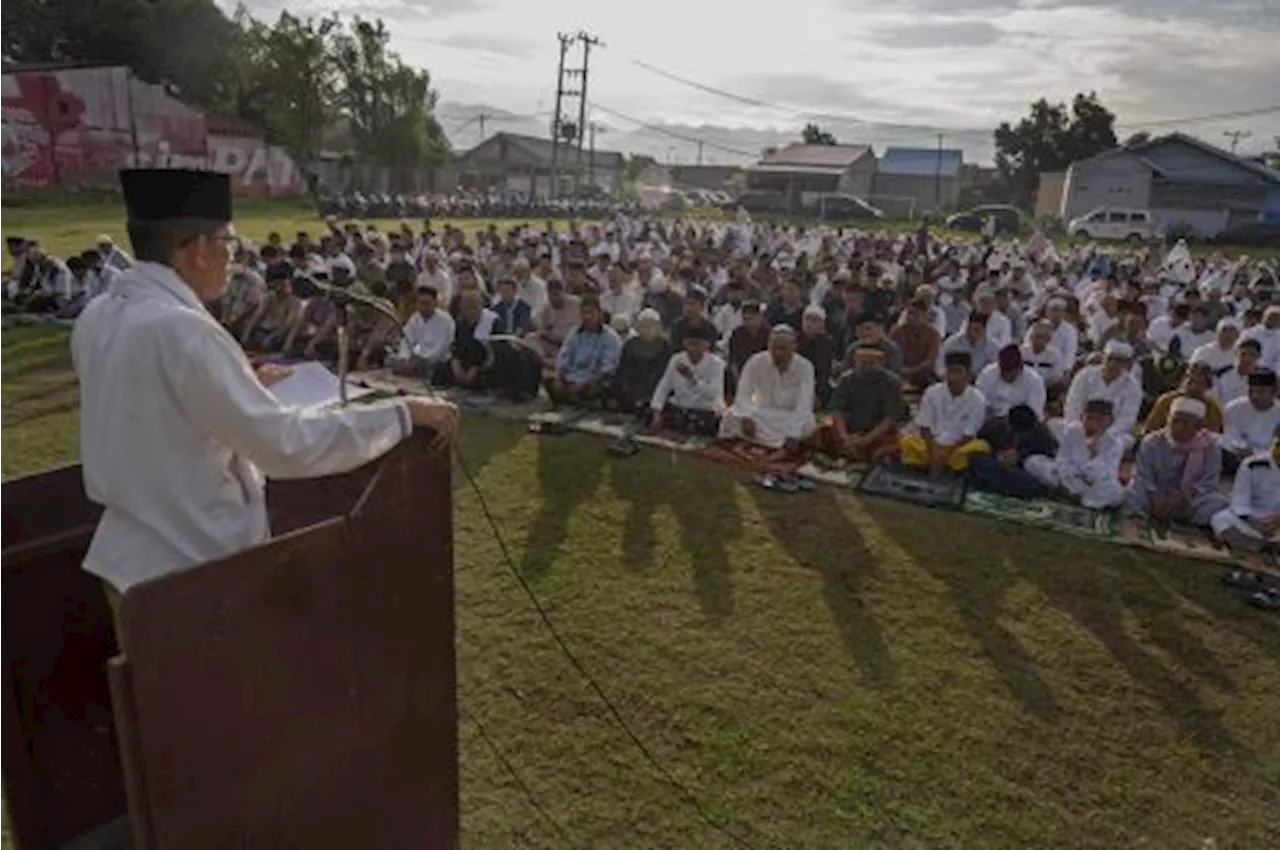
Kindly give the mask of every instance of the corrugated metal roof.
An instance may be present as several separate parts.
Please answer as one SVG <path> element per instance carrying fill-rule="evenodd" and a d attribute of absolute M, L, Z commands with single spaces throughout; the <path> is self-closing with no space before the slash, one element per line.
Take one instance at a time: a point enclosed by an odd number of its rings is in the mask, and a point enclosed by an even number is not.
<path fill-rule="evenodd" d="M 760 165 L 773 166 L 777 165 L 823 167 L 845 169 L 849 167 L 858 159 L 870 151 L 870 147 L 865 145 L 809 145 L 801 143 L 794 143 L 783 148 L 768 154 L 761 160 Z"/>
<path fill-rule="evenodd" d="M 771 173 L 821 175 L 840 176 L 847 170 L 844 166 L 803 165 L 779 164 L 762 162 L 754 165 L 748 166 L 747 170 L 754 173 Z"/>
<path fill-rule="evenodd" d="M 945 149 L 941 151 L 935 149 L 890 147 L 878 161 L 877 170 L 879 174 L 899 176 L 924 176 L 933 177 L 939 175 L 947 177 L 957 176 L 963 164 L 963 152 L 955 149 Z"/>

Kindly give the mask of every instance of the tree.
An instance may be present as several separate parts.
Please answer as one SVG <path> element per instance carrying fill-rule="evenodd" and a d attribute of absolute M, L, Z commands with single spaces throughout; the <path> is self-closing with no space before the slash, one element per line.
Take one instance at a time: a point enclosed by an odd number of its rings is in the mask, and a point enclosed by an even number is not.
<path fill-rule="evenodd" d="M 1150 133 L 1146 131 L 1140 131 L 1132 134 L 1125 140 L 1124 147 L 1132 147 L 1145 144 L 1150 141 L 1152 137 Z"/>
<path fill-rule="evenodd" d="M 1065 170 L 1072 163 L 1118 146 L 1114 130 L 1115 116 L 1101 104 L 1095 92 L 1075 95 L 1069 111 L 1065 104 L 1051 105 L 1043 98 L 1032 104 L 1030 114 L 1013 127 L 1006 121 L 995 130 L 996 164 L 1002 184 L 1016 203 L 1024 207 L 1031 207 L 1041 173 Z"/>
<path fill-rule="evenodd" d="M 1269 167 L 1273 169 L 1280 170 L 1280 136 L 1275 136 L 1273 139 L 1275 146 L 1275 151 L 1268 152 L 1263 155 Z"/>
<path fill-rule="evenodd" d="M 408 67 L 389 47 L 390 35 L 382 20 L 366 21 L 356 17 L 348 30 L 337 36 L 335 44 L 335 64 L 338 76 L 340 111 L 349 123 L 357 152 L 362 158 L 396 168 L 413 168 L 438 164 L 448 155 L 449 148 L 441 127 L 432 115 L 438 96 L 431 87 L 429 73 Z"/>
<path fill-rule="evenodd" d="M 337 118 L 338 70 L 334 59 L 336 41 L 343 26 L 337 16 L 302 20 L 284 11 L 271 27 L 253 18 L 242 8 L 237 11 L 235 19 L 240 35 L 238 52 L 241 57 L 233 108 L 238 116 L 262 128 L 270 140 L 285 147 L 301 160 L 313 159 L 319 152 L 323 130 Z"/>
<path fill-rule="evenodd" d="M 811 145 L 818 145 L 833 146 L 838 143 L 834 135 L 822 129 L 815 123 L 807 123 L 802 130 L 802 140 L 804 144 Z"/>

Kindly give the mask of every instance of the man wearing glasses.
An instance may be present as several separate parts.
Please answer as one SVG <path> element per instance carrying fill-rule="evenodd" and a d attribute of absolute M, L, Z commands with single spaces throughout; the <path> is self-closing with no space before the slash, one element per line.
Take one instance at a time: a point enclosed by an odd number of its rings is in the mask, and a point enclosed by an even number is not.
<path fill-rule="evenodd" d="M 83 311 L 72 336 L 72 354 L 80 386 L 82 472 L 88 497 L 105 508 L 83 566 L 104 581 L 113 613 L 118 617 L 121 594 L 136 583 L 259 544 L 269 538 L 264 478 L 302 478 L 347 472 L 385 453 L 420 426 L 434 429 L 441 444 L 451 440 L 457 427 L 457 408 L 445 403 L 418 397 L 321 411 L 285 407 L 266 387 L 288 374 L 281 366 L 254 370 L 234 337 L 204 308 L 226 291 L 230 263 L 238 244 L 232 224 L 231 191 L 227 175 L 199 171 L 148 169 L 121 172 L 129 235 L 137 261 Z"/>

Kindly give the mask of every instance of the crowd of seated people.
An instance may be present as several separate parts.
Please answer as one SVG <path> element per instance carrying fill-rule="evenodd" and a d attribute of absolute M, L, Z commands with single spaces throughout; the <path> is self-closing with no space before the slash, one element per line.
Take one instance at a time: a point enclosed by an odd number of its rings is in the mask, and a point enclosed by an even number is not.
<path fill-rule="evenodd" d="M 239 246 L 228 293 L 210 308 L 247 348 L 305 357 L 334 358 L 338 344 L 338 310 L 320 292 L 332 286 L 385 300 L 404 326 L 364 307 L 350 309 L 343 336 L 359 369 L 383 367 L 439 385 L 456 384 L 524 400 L 545 392 L 554 404 L 595 406 L 635 416 L 637 425 L 747 441 L 780 460 L 816 450 L 852 462 L 892 461 L 934 477 L 965 475 L 974 486 L 1013 496 L 1063 498 L 1093 509 L 1119 509 L 1158 523 L 1184 523 L 1212 530 L 1233 546 L 1271 546 L 1280 534 L 1280 486 L 1274 453 L 1280 422 L 1275 373 L 1280 364 L 1280 305 L 1275 268 L 1247 258 L 1194 258 L 1182 243 L 1170 250 L 1082 248 L 1063 253 L 1038 233 L 1028 241 L 946 240 L 921 229 L 906 235 L 760 224 L 741 214 L 733 222 L 657 222 L 622 216 L 597 224 L 421 229 L 404 224 L 390 231 L 327 220 L 324 233 Z M 107 239 L 73 265 L 48 257 L 35 242 L 9 240 L 15 266 L 5 292 L 9 309 L 66 311 L 104 293 L 129 259 Z"/>

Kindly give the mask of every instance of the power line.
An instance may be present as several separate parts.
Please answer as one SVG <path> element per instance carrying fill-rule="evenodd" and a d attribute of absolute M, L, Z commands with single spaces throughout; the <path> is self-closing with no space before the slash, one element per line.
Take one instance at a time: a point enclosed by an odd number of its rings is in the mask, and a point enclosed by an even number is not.
<path fill-rule="evenodd" d="M 1253 109 L 1236 111 L 1156 120 L 1140 122 L 1124 122 L 1116 125 L 1128 129 L 1195 123 L 1200 123 L 1208 121 L 1229 120 L 1252 117 L 1280 112 L 1280 104 Z"/>
<path fill-rule="evenodd" d="M 892 122 L 866 119 L 847 114 L 815 112 L 792 106 L 774 103 L 721 89 L 652 65 L 631 56 L 630 61 L 636 66 L 655 74 L 698 90 L 746 105 L 786 112 L 805 118 L 848 122 L 887 129 L 936 132 L 942 130 L 952 134 L 978 133 L 987 134 L 988 130 L 975 128 L 965 129 L 937 127 L 917 124 Z M 1252 117 L 1280 112 L 1280 105 L 1228 112 L 1178 117 L 1139 122 L 1121 122 L 1116 125 L 1127 129 L 1196 123 Z"/>
<path fill-rule="evenodd" d="M 475 728 L 478 735 L 485 742 L 500 765 L 510 776 L 514 782 L 524 795 L 531 808 L 544 820 L 549 823 L 557 835 L 565 842 L 566 846 L 573 846 L 574 842 L 570 838 L 563 826 L 542 807 L 534 796 L 532 791 L 496 743 L 489 735 L 483 724 L 475 714 L 469 714 L 467 718 Z"/>
<path fill-rule="evenodd" d="M 714 819 L 692 792 L 678 780 L 672 772 L 656 758 L 652 752 L 626 721 L 619 710 L 564 640 L 526 578 L 516 566 L 494 516 L 477 481 L 459 452 L 454 452 L 457 462 L 476 495 L 480 509 L 490 527 L 506 565 L 529 599 L 536 612 L 562 653 L 595 694 L 640 753 L 705 823 L 714 830 L 741 846 L 751 846 L 747 841 L 727 826 Z"/>
<path fill-rule="evenodd" d="M 698 90 L 746 105 L 786 112 L 802 118 L 860 124 L 880 128 L 935 133 L 940 130 L 956 135 L 981 133 L 990 134 L 986 129 L 941 127 L 918 124 L 890 122 L 868 119 L 848 114 L 817 112 L 798 107 L 770 102 L 718 88 L 652 65 L 636 58 L 628 58 L 634 65 L 655 74 Z"/>
<path fill-rule="evenodd" d="M 646 129 L 678 140 L 697 145 L 701 145 L 736 155 L 757 158 L 759 151 L 747 151 L 719 143 L 683 134 L 669 129 L 660 125 L 655 125 L 602 105 L 594 100 L 591 104 L 592 108 L 612 116 L 637 125 Z"/>

